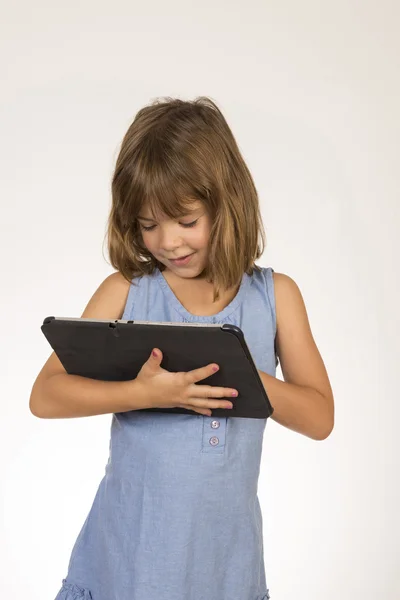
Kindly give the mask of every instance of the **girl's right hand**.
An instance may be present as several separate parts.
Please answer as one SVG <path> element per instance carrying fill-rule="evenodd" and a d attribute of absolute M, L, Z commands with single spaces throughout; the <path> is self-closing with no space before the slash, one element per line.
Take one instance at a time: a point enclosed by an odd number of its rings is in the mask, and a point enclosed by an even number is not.
<path fill-rule="evenodd" d="M 143 365 L 135 380 L 139 383 L 144 391 L 144 396 L 150 408 L 171 408 L 178 407 L 188 409 L 206 415 L 211 415 L 211 408 L 232 408 L 232 403 L 225 400 L 218 400 L 216 398 L 233 397 L 233 392 L 237 392 L 234 388 L 214 387 L 207 385 L 196 385 L 197 382 L 210 376 L 218 370 L 218 366 L 213 363 L 204 367 L 185 372 L 170 372 L 160 367 L 163 356 L 161 351 L 155 348 L 147 361 Z"/>

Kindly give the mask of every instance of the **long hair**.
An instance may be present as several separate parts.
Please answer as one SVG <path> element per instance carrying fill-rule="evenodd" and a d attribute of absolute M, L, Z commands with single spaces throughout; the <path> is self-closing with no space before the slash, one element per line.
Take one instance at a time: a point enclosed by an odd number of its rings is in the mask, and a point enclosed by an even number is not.
<path fill-rule="evenodd" d="M 265 245 L 265 236 L 256 188 L 230 128 L 217 105 L 210 98 L 202 96 L 190 101 L 173 98 L 158 99 L 139 110 L 123 138 L 112 179 L 112 204 L 107 224 L 108 251 L 112 265 L 130 282 L 135 277 L 152 274 L 157 267 L 161 271 L 166 268 L 144 246 L 137 217 L 143 205 L 147 204 L 154 215 L 160 212 L 172 219 L 177 219 L 185 212 L 185 208 L 195 200 L 200 200 L 205 206 L 211 218 L 212 227 L 210 232 L 207 264 L 204 273 L 208 281 L 214 284 L 214 302 L 220 298 L 219 292 L 239 285 L 245 272 L 251 275 L 254 269 L 260 269 L 254 262 L 262 255 Z"/>

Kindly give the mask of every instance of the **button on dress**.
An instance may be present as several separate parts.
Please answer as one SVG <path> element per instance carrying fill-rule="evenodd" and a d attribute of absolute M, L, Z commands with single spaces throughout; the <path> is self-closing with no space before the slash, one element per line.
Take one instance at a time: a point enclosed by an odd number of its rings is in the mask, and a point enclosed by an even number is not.
<path fill-rule="evenodd" d="M 188 414 L 129 411 L 112 414 L 108 463 L 89 512 L 72 549 L 67 573 L 55 600 L 269 600 L 269 595 L 264 566 L 262 516 L 257 492 L 263 439 L 267 419 L 220 417 Z M 198 323 L 231 323 L 241 328 L 257 368 L 275 377 L 277 360 L 275 354 L 276 315 L 272 268 L 261 267 L 251 275 L 244 273 L 237 295 L 221 312 L 210 316 L 193 315 L 180 303 L 159 268 L 152 274 L 134 278 L 131 283 L 122 319 Z"/>

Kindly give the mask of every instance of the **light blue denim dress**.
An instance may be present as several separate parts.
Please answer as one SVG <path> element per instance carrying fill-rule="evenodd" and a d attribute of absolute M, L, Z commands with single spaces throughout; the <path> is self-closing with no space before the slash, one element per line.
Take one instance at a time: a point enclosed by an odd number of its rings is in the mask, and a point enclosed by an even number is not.
<path fill-rule="evenodd" d="M 267 419 L 220 417 L 186 414 L 130 411 L 112 415 L 109 458 L 91 508 L 73 547 L 66 576 L 55 600 L 267 600 L 269 596 L 264 567 L 262 517 L 257 493 L 263 437 Z M 241 328 L 257 368 L 272 375 L 276 373 L 275 347 L 276 317 L 272 269 L 264 267 L 250 276 L 244 273 L 238 293 L 228 306 L 213 316 L 196 316 L 187 311 L 175 295 L 160 270 L 132 281 L 122 319 L 180 322 L 231 323 Z"/>

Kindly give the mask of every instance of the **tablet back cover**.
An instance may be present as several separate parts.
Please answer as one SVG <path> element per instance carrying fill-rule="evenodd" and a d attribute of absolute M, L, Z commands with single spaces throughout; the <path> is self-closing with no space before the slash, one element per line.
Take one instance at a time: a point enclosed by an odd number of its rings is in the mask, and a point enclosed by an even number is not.
<path fill-rule="evenodd" d="M 153 348 L 157 346 L 163 353 L 161 367 L 171 372 L 190 371 L 216 362 L 220 368 L 218 372 L 197 383 L 201 385 L 208 385 L 236 388 L 240 395 L 229 399 L 234 404 L 232 409 L 212 408 L 212 415 L 223 417 L 268 418 L 273 410 L 258 373 L 241 329 L 233 324 L 200 325 L 169 323 L 151 324 L 147 322 L 118 320 L 114 321 L 78 318 L 74 319 L 47 317 L 40 328 L 68 373 L 95 379 L 111 381 L 133 380 L 148 359 Z M 141 409 L 146 411 L 200 414 L 182 407 Z"/>

